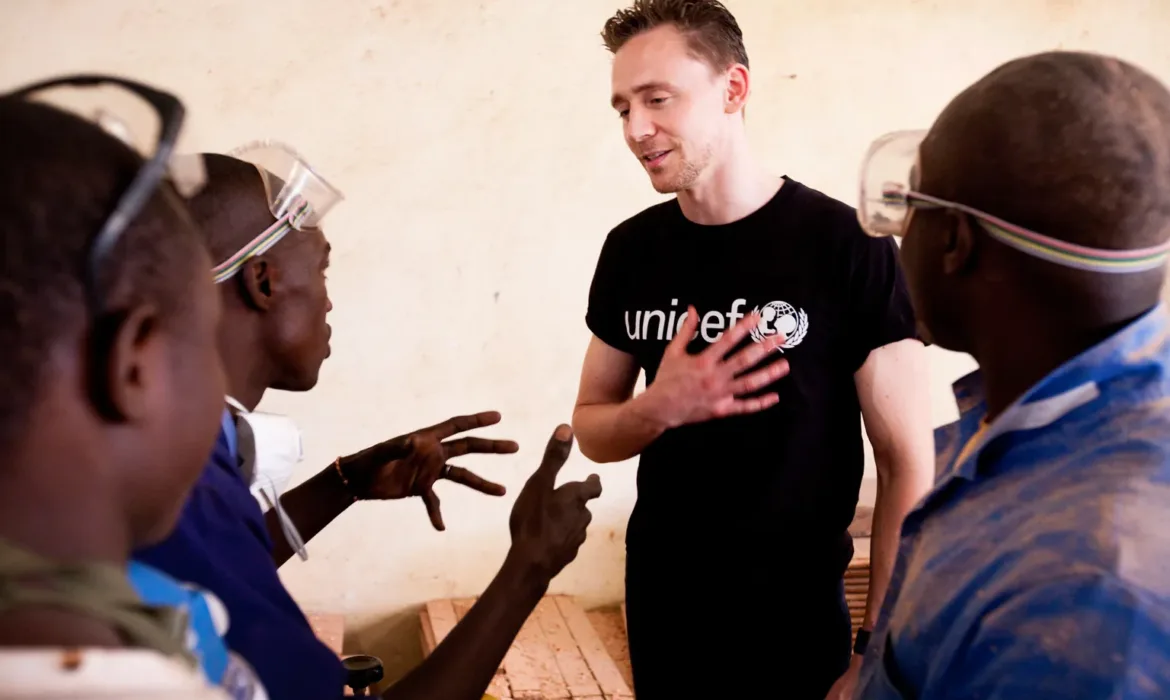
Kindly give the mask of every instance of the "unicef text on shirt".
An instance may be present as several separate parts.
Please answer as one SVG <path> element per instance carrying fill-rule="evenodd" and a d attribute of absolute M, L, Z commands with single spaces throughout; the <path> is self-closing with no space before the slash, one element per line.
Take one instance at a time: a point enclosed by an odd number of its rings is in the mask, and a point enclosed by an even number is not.
<path fill-rule="evenodd" d="M 760 314 L 760 323 L 749 333 L 754 341 L 761 342 L 767 337 L 783 333 L 786 338 L 782 348 L 791 348 L 800 343 L 808 332 L 808 317 L 805 312 L 784 301 L 776 300 L 751 309 Z M 625 329 L 630 340 L 671 340 L 682 326 L 687 315 L 686 308 L 679 308 L 677 299 L 672 299 L 670 310 L 640 310 L 632 313 L 627 310 L 624 314 Z M 694 337 L 701 335 L 706 343 L 714 343 L 720 338 L 725 330 L 733 326 L 746 315 L 743 310 L 747 307 L 747 299 L 739 298 L 732 302 L 730 312 L 711 310 L 702 314 L 699 326 Z"/>

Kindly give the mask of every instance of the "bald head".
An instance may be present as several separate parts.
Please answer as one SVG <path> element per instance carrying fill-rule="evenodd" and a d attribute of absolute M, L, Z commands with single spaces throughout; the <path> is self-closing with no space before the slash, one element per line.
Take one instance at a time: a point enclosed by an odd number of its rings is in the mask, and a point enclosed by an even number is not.
<path fill-rule="evenodd" d="M 1093 247 L 1112 249 L 1149 247 L 1170 237 L 1170 92 L 1152 76 L 1137 67 L 1114 58 L 1079 52 L 1050 52 L 1018 59 L 999 67 L 956 97 L 935 123 L 922 147 L 922 188 L 929 193 L 972 206 L 1048 236 Z"/>
<path fill-rule="evenodd" d="M 1155 246 L 1170 238 L 1170 91 L 1145 71 L 1117 59 L 1079 52 L 1053 52 L 1029 56 L 1004 64 L 959 94 L 938 118 L 920 147 L 917 190 L 975 208 L 1048 237 L 1100 249 L 1135 249 Z M 1134 317 L 1158 303 L 1165 268 L 1126 274 L 1107 274 L 1070 269 L 1025 254 L 983 234 L 974 219 L 938 210 L 921 210 L 910 219 L 902 245 L 903 264 L 919 316 L 929 335 L 941 346 L 964 352 L 993 335 L 1046 325 L 1058 332 L 1074 330 L 1088 336 Z"/>

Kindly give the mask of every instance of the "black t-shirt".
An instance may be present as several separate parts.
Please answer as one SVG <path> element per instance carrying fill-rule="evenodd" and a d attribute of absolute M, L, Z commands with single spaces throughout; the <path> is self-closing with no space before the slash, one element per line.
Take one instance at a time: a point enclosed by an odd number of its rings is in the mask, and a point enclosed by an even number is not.
<path fill-rule="evenodd" d="M 698 337 L 687 348 L 693 353 L 705 348 L 742 316 L 760 308 L 764 320 L 757 336 L 783 330 L 788 339 L 781 355 L 789 360 L 791 373 L 766 390 L 779 392 L 779 404 L 763 412 L 725 418 L 668 431 L 642 452 L 637 479 L 638 497 L 627 535 L 628 545 L 664 546 L 683 538 L 712 542 L 778 540 L 836 552 L 851 548 L 847 534 L 857 503 L 864 465 L 860 409 L 853 376 L 874 348 L 915 336 L 915 323 L 893 240 L 868 237 L 860 227 L 853 208 L 788 178 L 774 197 L 757 211 L 728 225 L 702 226 L 685 218 L 676 199 L 648 208 L 613 229 L 604 242 L 591 287 L 586 322 L 593 333 L 608 345 L 634 356 L 652 384 L 666 344 L 691 303 L 701 318 Z"/>

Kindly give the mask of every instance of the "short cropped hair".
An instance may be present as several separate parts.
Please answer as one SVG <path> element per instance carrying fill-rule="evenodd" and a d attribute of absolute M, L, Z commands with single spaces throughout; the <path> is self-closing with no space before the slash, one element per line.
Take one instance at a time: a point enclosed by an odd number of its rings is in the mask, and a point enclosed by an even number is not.
<path fill-rule="evenodd" d="M 91 247 L 101 227 L 144 162 L 133 150 L 89 121 L 47 105 L 9 97 L 0 97 L 0 342 L 0 446 L 11 446 L 21 432 L 45 379 L 47 360 L 58 341 L 77 334 L 91 321 L 84 285 Z M 203 242 L 172 186 L 163 182 L 102 261 L 97 289 L 104 311 L 113 312 L 141 303 L 152 303 L 164 317 L 178 320 L 177 311 L 187 308 L 193 275 L 191 261 Z"/>
<path fill-rule="evenodd" d="M 631 7 L 617 11 L 605 24 L 601 34 L 605 47 L 614 54 L 631 39 L 642 33 L 663 25 L 674 26 L 687 37 L 689 48 L 695 56 L 709 63 L 715 71 L 721 71 L 737 63 L 749 67 L 741 29 L 732 13 L 718 0 L 635 0 Z"/>
<path fill-rule="evenodd" d="M 276 221 L 268 208 L 263 181 L 256 165 L 224 154 L 204 153 L 203 157 L 207 175 L 206 186 L 190 200 L 189 207 L 204 236 L 215 264 L 219 264 L 234 254 Z"/>
<path fill-rule="evenodd" d="M 956 97 L 935 123 L 932 150 L 942 158 L 939 191 L 930 194 L 959 201 L 1038 232 L 1079 245 L 1101 248 L 1156 246 L 1168 238 L 1170 223 L 1170 92 L 1160 81 L 1135 65 L 1111 57 L 1083 52 L 1057 51 L 1026 56 L 1003 64 Z"/>

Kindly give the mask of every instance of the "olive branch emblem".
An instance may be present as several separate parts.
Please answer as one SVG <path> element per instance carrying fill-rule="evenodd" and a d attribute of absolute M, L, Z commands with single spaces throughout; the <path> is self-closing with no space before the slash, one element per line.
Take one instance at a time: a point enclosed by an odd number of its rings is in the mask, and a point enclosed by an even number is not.
<path fill-rule="evenodd" d="M 808 318 L 807 313 L 802 310 L 798 310 L 793 307 L 796 326 L 792 333 L 786 336 L 784 343 L 778 346 L 782 353 L 784 349 L 790 349 L 800 344 L 808 331 Z M 750 337 L 756 342 L 763 342 L 768 336 L 758 326 L 750 330 Z M 756 307 L 752 313 L 760 313 L 760 307 Z"/>

